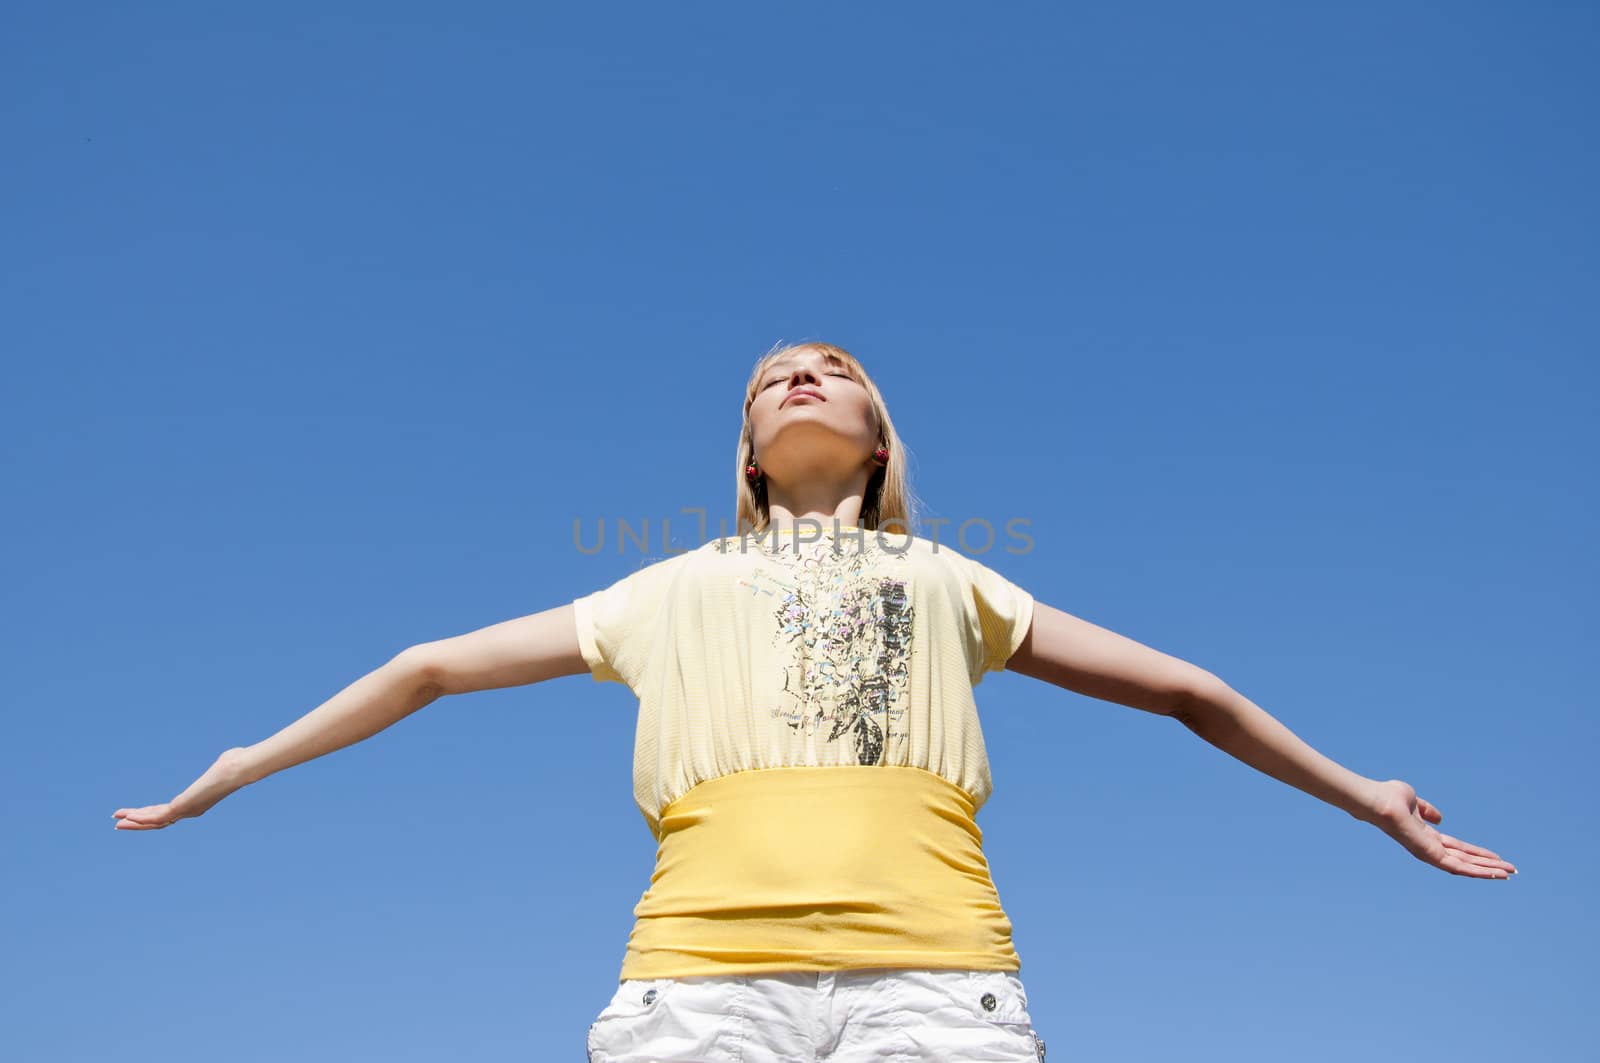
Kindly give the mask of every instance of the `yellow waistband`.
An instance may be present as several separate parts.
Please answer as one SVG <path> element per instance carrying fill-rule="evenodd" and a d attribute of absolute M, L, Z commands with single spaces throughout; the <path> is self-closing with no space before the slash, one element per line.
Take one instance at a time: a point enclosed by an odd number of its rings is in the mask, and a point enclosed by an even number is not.
<path fill-rule="evenodd" d="M 898 967 L 1020 970 L 1010 926 L 990 876 L 970 795 L 936 774 L 919 768 L 851 765 L 744 770 L 701 783 L 661 810 L 656 868 L 638 905 L 620 978 L 662 978 L 779 971 Z"/>

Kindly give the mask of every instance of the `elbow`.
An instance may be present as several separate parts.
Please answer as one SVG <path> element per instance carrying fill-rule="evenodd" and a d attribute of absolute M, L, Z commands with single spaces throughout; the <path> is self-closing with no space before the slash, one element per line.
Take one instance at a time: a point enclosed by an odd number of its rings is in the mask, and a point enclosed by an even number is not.
<path fill-rule="evenodd" d="M 407 683 L 414 687 L 419 697 L 429 703 L 450 691 L 448 672 L 437 656 L 430 652 L 427 644 L 418 644 L 403 650 L 390 661 L 389 666 L 404 676 Z"/>
<path fill-rule="evenodd" d="M 1202 669 L 1197 669 L 1180 688 L 1167 714 L 1192 729 L 1196 721 L 1202 718 L 1210 708 L 1223 702 L 1227 693 L 1232 689 L 1219 677 Z"/>

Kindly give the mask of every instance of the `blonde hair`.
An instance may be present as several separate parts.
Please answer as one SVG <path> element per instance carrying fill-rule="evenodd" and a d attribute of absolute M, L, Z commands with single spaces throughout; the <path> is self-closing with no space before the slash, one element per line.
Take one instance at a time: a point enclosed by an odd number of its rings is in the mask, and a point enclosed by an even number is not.
<path fill-rule="evenodd" d="M 845 368 L 867 392 L 879 426 L 879 445 L 888 448 L 887 466 L 876 468 L 869 478 L 863 495 L 858 526 L 871 531 L 890 524 L 886 530 L 914 535 L 917 504 L 907 478 L 907 449 L 897 433 L 880 392 L 857 358 L 844 348 L 820 342 L 778 343 L 757 361 L 747 384 L 736 470 L 736 526 L 741 533 L 763 533 L 771 520 L 764 480 L 752 485 L 744 470 L 755 460 L 750 413 L 762 375 L 775 360 L 796 350 L 813 350 L 822 354 L 828 363 Z"/>

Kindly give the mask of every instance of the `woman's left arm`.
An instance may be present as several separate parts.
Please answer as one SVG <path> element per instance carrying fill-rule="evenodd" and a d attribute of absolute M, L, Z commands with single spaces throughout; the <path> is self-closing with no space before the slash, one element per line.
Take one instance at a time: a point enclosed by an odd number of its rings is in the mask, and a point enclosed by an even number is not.
<path fill-rule="evenodd" d="M 1419 859 L 1457 875 L 1505 880 L 1516 868 L 1492 851 L 1439 832 L 1432 825 L 1442 821 L 1442 813 L 1402 780 L 1377 781 L 1358 775 L 1315 750 L 1272 716 L 1206 670 L 1040 602 L 1035 602 L 1031 628 L 1005 668 L 1089 696 L 1176 719 L 1202 739 L 1258 770 L 1341 809 L 1357 819 L 1378 827 Z"/>

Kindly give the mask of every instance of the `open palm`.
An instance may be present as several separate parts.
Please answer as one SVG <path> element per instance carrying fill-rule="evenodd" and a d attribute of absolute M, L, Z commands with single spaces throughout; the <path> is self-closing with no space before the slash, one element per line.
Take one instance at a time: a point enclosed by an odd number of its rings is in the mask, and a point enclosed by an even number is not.
<path fill-rule="evenodd" d="M 241 749 L 230 749 L 222 754 L 197 780 L 171 801 L 137 808 L 121 808 L 113 812 L 116 830 L 151 830 L 164 828 L 184 818 L 198 817 L 244 784 L 239 756 Z"/>
<path fill-rule="evenodd" d="M 1438 831 L 1433 825 L 1442 821 L 1442 812 L 1430 803 L 1419 797 L 1409 784 L 1397 779 L 1380 783 L 1379 798 L 1371 821 L 1420 860 L 1455 874 L 1478 878 L 1505 879 L 1516 873 L 1516 868 L 1492 851 Z"/>

